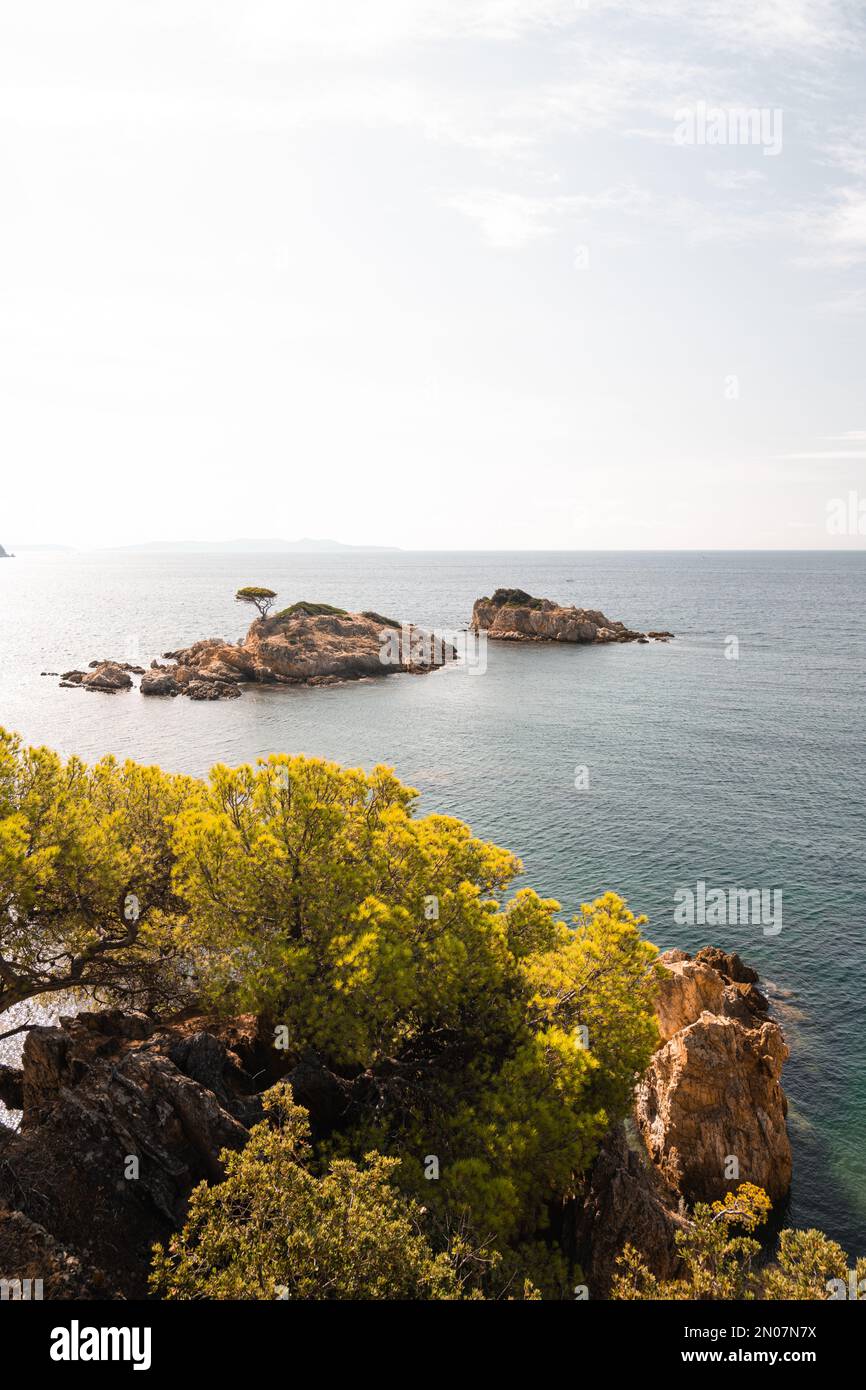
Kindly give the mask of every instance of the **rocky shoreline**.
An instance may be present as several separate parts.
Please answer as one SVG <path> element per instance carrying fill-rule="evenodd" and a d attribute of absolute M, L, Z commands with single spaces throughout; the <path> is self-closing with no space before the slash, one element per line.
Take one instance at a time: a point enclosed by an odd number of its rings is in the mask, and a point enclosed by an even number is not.
<path fill-rule="evenodd" d="M 181 1226 L 190 1192 L 201 1179 L 220 1180 L 219 1150 L 241 1147 L 261 1113 L 261 1093 L 283 1075 L 291 1081 L 296 1101 L 309 1110 L 314 1133 L 327 1136 L 350 1106 L 354 1083 L 331 1072 L 312 1056 L 291 1062 L 273 1048 L 271 1036 L 253 1015 L 221 1020 L 192 1012 L 163 1023 L 139 1013 L 110 1011 L 62 1018 L 56 1027 L 33 1027 L 27 1034 L 20 1067 L 0 1067 L 0 1099 L 23 1114 L 19 1131 L 0 1125 L 0 1256 L 7 1275 L 43 1278 L 45 1298 L 132 1298 L 145 1296 L 151 1246 Z M 755 1182 L 779 1201 L 790 1185 L 791 1163 L 780 1074 L 788 1049 L 750 970 L 734 955 L 707 947 L 693 959 L 680 951 L 665 952 L 657 1010 L 662 1041 L 636 1090 L 634 1122 L 610 1132 L 576 1196 L 561 1214 L 562 1246 L 581 1264 L 591 1297 L 606 1298 L 618 1254 L 629 1241 L 659 1277 L 676 1276 L 680 1262 L 673 1238 L 686 1224 L 685 1203 L 719 1197 L 742 1182 Z M 737 1177 L 729 1176 L 731 1155 L 737 1159 Z M 138 1159 L 131 1177 L 129 1157 Z"/>

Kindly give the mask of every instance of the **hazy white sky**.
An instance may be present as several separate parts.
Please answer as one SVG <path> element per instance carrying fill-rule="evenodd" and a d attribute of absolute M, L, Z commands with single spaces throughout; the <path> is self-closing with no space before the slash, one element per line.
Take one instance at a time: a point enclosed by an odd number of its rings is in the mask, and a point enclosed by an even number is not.
<path fill-rule="evenodd" d="M 0 0 L 0 468 L 0 541 L 109 544 L 158 539 L 309 535 L 413 547 L 787 547 L 865 544 L 866 536 L 827 536 L 827 502 L 866 489 L 866 100 L 863 5 L 832 0 L 174 0 Z M 704 104 L 782 112 L 783 145 L 682 143 L 682 112 Z"/>

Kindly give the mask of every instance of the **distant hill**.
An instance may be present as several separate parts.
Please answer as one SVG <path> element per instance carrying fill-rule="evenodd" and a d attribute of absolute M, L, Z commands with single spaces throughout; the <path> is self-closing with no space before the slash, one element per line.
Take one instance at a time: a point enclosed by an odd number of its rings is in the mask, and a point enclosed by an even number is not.
<path fill-rule="evenodd" d="M 15 544 L 15 553 L 24 552 L 47 552 L 74 553 L 75 547 L 64 545 L 48 543 L 49 544 Z"/>
<path fill-rule="evenodd" d="M 126 546 L 109 548 L 127 553 L 156 553 L 160 554 L 197 553 L 271 554 L 278 553 L 336 553 L 340 552 L 369 553 L 396 553 L 400 547 L 357 545 L 352 545 L 328 539 L 303 538 L 298 540 L 241 538 L 232 540 L 218 541 L 158 541 Z"/>

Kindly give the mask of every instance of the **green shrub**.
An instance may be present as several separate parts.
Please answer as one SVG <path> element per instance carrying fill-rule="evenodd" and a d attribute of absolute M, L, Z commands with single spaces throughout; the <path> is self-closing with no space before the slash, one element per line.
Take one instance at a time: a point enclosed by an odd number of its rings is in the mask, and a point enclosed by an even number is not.
<path fill-rule="evenodd" d="M 186 1225 L 165 1247 L 155 1246 L 151 1289 L 166 1299 L 441 1300 L 480 1297 L 479 1283 L 497 1261 L 488 1251 L 471 1249 L 463 1239 L 454 1239 L 446 1250 L 435 1254 L 428 1240 L 424 1209 L 400 1194 L 391 1181 L 399 1162 L 371 1152 L 361 1164 L 338 1159 L 320 1177 L 314 1171 L 306 1112 L 293 1102 L 289 1087 L 276 1087 L 264 1097 L 268 1119 L 253 1128 L 247 1146 L 240 1152 L 223 1152 L 226 1180 L 215 1187 L 202 1182 L 192 1193 Z"/>
<path fill-rule="evenodd" d="M 341 616 L 347 616 L 347 610 L 324 603 L 314 603 L 306 601 L 298 601 L 274 615 L 276 619 L 281 620 L 305 616 L 322 616 L 326 615 Z"/>

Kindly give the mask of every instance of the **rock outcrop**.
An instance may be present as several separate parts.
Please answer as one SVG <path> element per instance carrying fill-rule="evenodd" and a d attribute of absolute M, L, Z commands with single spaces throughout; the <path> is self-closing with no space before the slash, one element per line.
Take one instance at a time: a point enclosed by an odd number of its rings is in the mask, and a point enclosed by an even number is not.
<path fill-rule="evenodd" d="M 474 631 L 484 630 L 491 639 L 513 641 L 550 641 L 587 644 L 591 643 L 646 642 L 651 638 L 666 642 L 673 634 L 656 630 L 648 635 L 628 628 L 621 622 L 609 619 L 600 611 L 560 605 L 548 599 L 534 597 L 521 589 L 496 589 L 492 598 L 480 598 L 474 603 L 470 627 Z"/>
<path fill-rule="evenodd" d="M 658 986 L 657 1015 L 662 1042 L 636 1089 L 634 1120 L 637 1142 L 627 1142 L 633 1124 L 616 1128 L 606 1139 L 576 1201 L 570 1233 L 592 1297 L 607 1297 L 618 1258 L 626 1242 L 633 1244 L 656 1277 L 669 1280 L 682 1271 L 674 1236 L 687 1225 L 687 1209 L 696 1201 L 715 1201 L 744 1181 L 763 1187 L 775 1202 L 785 1196 L 791 1181 L 791 1152 L 785 1124 L 787 1105 L 779 1079 L 788 1052 L 780 1027 L 767 1018 L 768 1002 L 756 986 L 758 975 L 733 954 L 705 946 L 694 958 L 676 949 L 659 957 L 666 970 Z M 737 1160 L 738 1176 L 729 1176 L 732 1157 Z"/>
<path fill-rule="evenodd" d="M 314 1138 L 328 1136 L 352 1103 L 352 1084 L 333 1074 L 312 1054 L 295 1059 L 273 1046 L 273 1034 L 251 1014 L 228 1020 L 190 1011 L 163 1023 L 143 1014 L 110 1010 L 61 1018 L 55 1027 L 33 1027 L 27 1034 L 20 1067 L 0 1067 L 0 1100 L 22 1115 L 17 1131 L 0 1123 L 0 1276 L 11 1279 L 44 1278 L 46 1297 L 140 1298 L 146 1295 L 153 1243 L 166 1241 L 184 1222 L 191 1189 L 202 1180 L 218 1181 L 222 1175 L 220 1151 L 244 1146 L 252 1124 L 262 1119 L 261 1094 L 283 1076 L 291 1085 L 295 1099 L 308 1110 Z"/>
<path fill-rule="evenodd" d="M 755 973 L 747 970 L 737 956 L 711 950 L 702 952 L 692 961 L 684 952 L 669 952 L 660 957 L 668 972 L 659 990 L 659 1022 L 663 1042 L 638 1086 L 635 1116 L 649 1154 L 665 1181 L 690 1202 L 717 1199 L 743 1181 L 761 1186 L 775 1202 L 791 1187 L 792 1161 L 785 1119 L 788 1106 L 779 1080 L 788 1052 L 780 1026 L 767 1018 L 767 1002 L 755 986 Z"/>
<path fill-rule="evenodd" d="M 648 1161 L 641 1144 L 630 1145 L 626 1126 L 617 1126 L 606 1138 L 575 1203 L 572 1253 L 578 1261 L 591 1296 L 607 1298 L 618 1260 L 626 1244 L 631 1243 L 658 1278 L 675 1279 L 682 1271 L 682 1262 L 675 1244 L 676 1233 L 687 1226 L 676 1192 L 670 1189 Z"/>
<path fill-rule="evenodd" d="M 241 1147 L 260 1112 L 258 1089 L 247 1068 L 267 1064 L 257 1054 L 255 1020 L 237 1019 L 230 1025 L 199 1017 L 159 1026 L 143 1015 L 110 1011 L 62 1019 L 58 1027 L 37 1027 L 28 1032 L 20 1069 L 4 1068 L 3 1095 L 10 1101 L 19 1100 L 24 1111 L 19 1131 L 0 1126 L 0 1269 L 6 1278 L 26 1278 L 37 1265 L 37 1277 L 46 1277 L 46 1265 L 36 1257 L 41 1246 L 52 1251 L 60 1276 L 65 1268 L 76 1297 L 98 1288 L 100 1297 L 144 1296 L 152 1242 L 166 1239 L 181 1223 L 190 1191 L 199 1180 L 220 1177 L 219 1150 Z"/>
<path fill-rule="evenodd" d="M 244 684 L 321 685 L 397 672 L 428 673 L 456 657 L 454 648 L 413 625 L 401 626 L 372 612 L 352 613 L 313 604 L 297 604 L 283 613 L 254 621 L 243 641 L 231 643 L 219 638 L 203 639 L 192 646 L 165 653 L 166 664 L 155 662 L 141 675 L 140 692 L 147 697 L 185 695 L 194 700 L 232 699 L 242 695 Z M 96 690 L 111 690 L 131 687 L 129 672 L 142 670 L 104 661 L 88 672 L 64 672 L 60 684 Z"/>
<path fill-rule="evenodd" d="M 111 693 L 132 688 L 133 683 L 129 673 L 130 669 L 127 665 L 108 660 L 92 663 L 87 671 L 75 670 L 63 673 L 60 684 L 65 687 L 77 687 L 89 690 Z"/>

